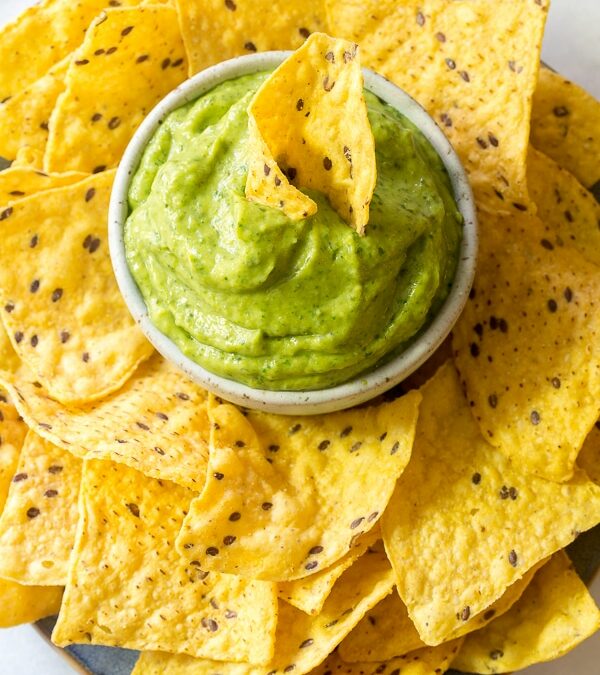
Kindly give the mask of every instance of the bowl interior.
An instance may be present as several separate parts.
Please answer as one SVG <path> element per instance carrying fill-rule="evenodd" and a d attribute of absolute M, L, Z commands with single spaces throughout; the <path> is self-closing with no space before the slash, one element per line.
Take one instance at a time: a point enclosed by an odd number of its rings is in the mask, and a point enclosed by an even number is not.
<path fill-rule="evenodd" d="M 243 406 L 284 414 L 310 414 L 330 412 L 357 405 L 382 393 L 407 377 L 431 355 L 449 333 L 465 304 L 474 277 L 477 249 L 477 228 L 473 198 L 467 177 L 459 159 L 449 142 L 433 120 L 414 99 L 386 79 L 367 69 L 363 69 L 365 88 L 399 111 L 421 130 L 440 156 L 448 172 L 458 207 L 464 219 L 463 236 L 456 274 L 452 288 L 444 304 L 427 328 L 407 349 L 385 364 L 340 385 L 325 389 L 306 391 L 277 391 L 256 389 L 212 373 L 190 359 L 166 336 L 151 323 L 143 298 L 129 270 L 125 257 L 124 224 L 128 214 L 127 196 L 131 180 L 146 146 L 158 127 L 169 113 L 213 88 L 221 82 L 244 75 L 276 68 L 292 52 L 276 51 L 248 55 L 229 60 L 202 71 L 182 84 L 161 101 L 148 115 L 131 140 L 120 163 L 114 183 L 109 212 L 109 239 L 112 264 L 122 294 L 134 318 L 148 339 L 163 356 L 173 362 L 192 379 L 225 399 Z"/>

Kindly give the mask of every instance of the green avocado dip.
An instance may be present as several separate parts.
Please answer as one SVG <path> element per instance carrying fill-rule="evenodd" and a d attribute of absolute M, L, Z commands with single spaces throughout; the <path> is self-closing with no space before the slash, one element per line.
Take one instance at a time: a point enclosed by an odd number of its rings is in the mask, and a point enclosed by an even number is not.
<path fill-rule="evenodd" d="M 147 146 L 129 189 L 130 214 L 124 228 L 127 263 L 146 303 L 152 322 L 178 345 L 182 352 L 211 372 L 255 387 L 274 390 L 317 389 L 337 385 L 402 351 L 431 320 L 447 296 L 454 277 L 462 234 L 462 222 L 443 163 L 426 139 L 405 117 L 366 91 L 366 99 L 376 147 L 377 179 L 365 236 L 361 237 L 340 218 L 320 192 L 306 191 L 319 205 L 316 215 L 294 222 L 279 211 L 245 199 L 248 143 L 246 110 L 251 97 L 269 73 L 258 73 L 222 83 L 198 99 L 170 113 Z"/>

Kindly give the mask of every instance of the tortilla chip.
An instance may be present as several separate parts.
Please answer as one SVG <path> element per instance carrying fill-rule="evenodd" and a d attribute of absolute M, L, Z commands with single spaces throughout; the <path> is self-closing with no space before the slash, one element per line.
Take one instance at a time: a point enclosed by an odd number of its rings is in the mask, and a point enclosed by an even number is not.
<path fill-rule="evenodd" d="M 175 550 L 174 541 L 194 493 L 190 490 L 166 481 L 151 479 L 130 468 L 110 462 L 91 460 L 84 465 L 80 505 L 82 512 L 64 599 L 52 639 L 59 647 L 75 642 L 179 652 L 197 656 L 265 663 L 272 657 L 277 616 L 277 599 L 275 584 L 204 572 L 196 562 L 185 563 Z"/>
<path fill-rule="evenodd" d="M 530 147 L 528 158 L 527 174 L 530 194 L 537 206 L 537 215 L 544 224 L 548 236 L 543 245 L 548 246 L 572 246 L 591 262 L 600 265 L 600 205 L 589 191 L 585 189 L 573 175 L 561 168 L 550 158 Z"/>
<path fill-rule="evenodd" d="M 43 158 L 45 148 L 48 136 L 48 127 L 50 116 L 58 98 L 65 86 L 64 80 L 71 56 L 64 59 L 50 69 L 45 75 L 11 97 L 5 103 L 0 105 L 0 155 L 11 160 L 15 159 L 20 148 L 26 146 Z M 6 203 L 0 197 L 0 203 Z"/>
<path fill-rule="evenodd" d="M 594 426 L 587 437 L 582 447 L 577 459 L 578 466 L 584 470 L 592 481 L 600 486 L 600 420 Z"/>
<path fill-rule="evenodd" d="M 448 363 L 424 388 L 412 457 L 382 518 L 382 530 L 387 553 L 395 570 L 398 591 L 421 638 L 426 644 L 435 645 L 450 637 L 471 617 L 486 609 L 533 566 L 573 540 L 577 534 L 595 525 L 600 520 L 600 488 L 591 482 L 583 472 L 577 472 L 569 482 L 559 484 L 525 474 L 484 440 L 463 396 L 456 370 Z"/>
<path fill-rule="evenodd" d="M 44 161 L 45 171 L 79 170 L 93 172 L 117 165 L 129 140 L 141 122 L 156 103 L 185 79 L 187 65 L 175 10 L 167 6 L 148 6 L 137 8 L 108 10 L 95 20 L 86 33 L 83 45 L 74 53 L 66 78 L 66 90 L 59 98 L 50 122 L 50 132 Z"/>
<path fill-rule="evenodd" d="M 17 410 L 4 392 L 0 389 L 0 507 L 0 514 L 2 513 L 11 482 L 16 471 L 22 446 L 28 430 L 27 426 L 21 419 Z"/>
<path fill-rule="evenodd" d="M 325 194 L 340 216 L 360 234 L 364 234 L 369 217 L 369 206 L 376 183 L 375 145 L 363 92 L 363 79 L 357 45 L 316 32 L 268 77 L 256 93 L 248 109 L 249 118 L 253 121 L 270 154 L 296 185 L 317 190 Z M 246 194 L 258 201 L 257 188 L 268 184 L 267 200 L 263 201 L 269 206 L 277 190 L 263 161 L 257 172 L 249 173 Z"/>
<path fill-rule="evenodd" d="M 45 586 L 24 586 L 13 582 L 0 579 L 0 628 L 12 627 L 20 624 L 34 622 L 57 613 L 60 607 L 63 590 L 63 587 Z"/>
<path fill-rule="evenodd" d="M 0 49 L 0 62 L 2 66 L 0 74 L 0 102 L 12 96 L 40 78 L 55 64 L 64 58 L 80 44 L 88 24 L 105 8 L 117 5 L 136 5 L 140 0 L 85 0 L 85 2 L 73 2 L 73 0 L 46 0 L 27 9 L 13 22 L 3 27 Z"/>
<path fill-rule="evenodd" d="M 43 439 L 30 431 L 23 446 L 18 465 L 0 521 L 0 577 L 28 585 L 64 585 L 66 581 L 69 558 L 75 539 L 75 532 L 79 514 L 77 505 L 81 475 L 81 460 Z"/>
<path fill-rule="evenodd" d="M 509 219 L 480 213 L 482 229 L 495 233 L 495 239 L 481 249 L 478 270 L 469 301 L 453 330 L 456 365 L 461 375 L 473 413 L 486 440 L 499 449 L 521 469 L 553 480 L 566 480 L 572 475 L 576 457 L 587 434 L 600 414 L 600 313 L 597 309 L 600 287 L 598 268 L 584 259 L 575 249 L 548 245 L 548 235 L 539 221 L 524 214 Z"/>
<path fill-rule="evenodd" d="M 426 646 L 420 637 L 408 614 L 406 606 L 402 601 L 398 593 L 394 592 L 372 609 L 368 613 L 340 645 L 339 650 L 340 657 L 347 662 L 359 662 L 386 661 Z M 546 561 L 543 561 L 526 572 L 522 578 L 516 581 L 491 605 L 466 621 L 457 629 L 452 638 L 461 637 L 486 625 L 499 616 L 508 611 L 524 592 L 537 570 Z"/>
<path fill-rule="evenodd" d="M 278 596 L 296 608 L 314 616 L 319 614 L 334 585 L 341 575 L 360 557 L 366 553 L 369 547 L 374 545 L 381 536 L 380 529 L 377 527 L 361 537 L 353 548 L 335 563 L 329 567 L 311 576 L 293 581 L 278 583 Z"/>
<path fill-rule="evenodd" d="M 446 671 L 460 648 L 462 640 L 454 640 L 435 647 L 423 648 L 387 661 L 376 662 L 348 663 L 344 662 L 337 651 L 331 654 L 326 661 L 313 671 L 313 675 L 374 675 L 391 675 L 400 673 L 404 675 L 437 675 Z"/>
<path fill-rule="evenodd" d="M 547 68 L 541 68 L 539 74 L 538 83 L 534 93 L 531 123 L 531 142 L 535 148 L 547 155 L 575 176 L 581 184 L 595 192 L 600 190 L 600 102 L 582 88 Z"/>
<path fill-rule="evenodd" d="M 317 210 L 317 205 L 313 200 L 291 184 L 273 157 L 259 130 L 258 126 L 254 118 L 249 114 L 248 121 L 249 138 L 247 159 L 248 163 L 248 171 L 245 194 L 248 199 L 272 208 L 280 209 L 287 217 L 293 220 L 300 220 L 314 214 Z"/>
<path fill-rule="evenodd" d="M 208 411 L 212 422 L 210 459 L 206 484 L 200 496 L 194 500 L 177 541 L 178 548 L 187 559 L 198 559 L 205 568 L 252 578 L 287 581 L 314 574 L 336 562 L 356 544 L 359 536 L 375 527 L 389 500 L 396 482 L 409 460 L 421 394 L 415 392 L 390 404 L 310 417 L 287 416 L 250 412 L 245 416 L 236 408 L 228 404 L 219 405 Z"/>
<path fill-rule="evenodd" d="M 13 397 L 22 416 L 37 433 L 55 444 L 82 458 L 108 459 L 131 466 L 147 475 L 173 481 L 194 489 L 201 489 L 204 484 L 208 458 L 208 421 L 205 391 L 189 380 L 172 364 L 157 354 L 142 364 L 120 390 L 97 402 L 67 407 L 53 400 L 33 376 L 27 378 L 22 373 L 9 379 L 0 372 L 0 379 Z"/>
<path fill-rule="evenodd" d="M 68 172 L 60 174 L 46 174 L 36 169 L 11 166 L 10 168 L 0 172 L 0 212 L 15 201 L 27 196 L 55 188 L 73 184 L 85 178 L 89 175 L 81 172 Z"/>
<path fill-rule="evenodd" d="M 498 4 L 484 0 L 461 2 L 448 0 L 327 0 L 329 29 L 332 34 L 357 42 L 360 47 L 363 64 L 383 75 L 415 97 L 436 120 L 459 154 L 481 203 L 494 210 L 510 211 L 528 207 L 525 162 L 528 142 L 531 99 L 537 78 L 541 43 L 548 5 L 547 1 L 520 0 Z"/>
<path fill-rule="evenodd" d="M 152 348 L 133 320 L 122 298 L 112 271 L 107 238 L 107 209 L 114 172 L 106 172 L 71 185 L 21 199 L 1 212 L 3 244 L 0 250 L 0 283 L 2 302 L 2 318 L 17 353 L 30 367 L 52 396 L 63 402 L 87 401 L 104 396 L 120 387 L 140 362 L 152 353 Z"/>
<path fill-rule="evenodd" d="M 217 63 L 234 57 L 259 51 L 297 49 L 311 33 L 325 28 L 325 13 L 323 0 L 305 0 L 300 3 L 291 3 L 283 0 L 176 0 L 183 38 L 188 58 L 190 75 Z M 211 38 L 218 35 L 218 39 Z"/>
<path fill-rule="evenodd" d="M 217 672 L 223 675 L 267 675 L 274 671 L 293 672 L 297 675 L 303 675 L 319 665 L 371 607 L 392 591 L 393 585 L 393 574 L 384 552 L 380 549 L 365 554 L 339 578 L 318 616 L 312 617 L 283 602 L 279 602 L 279 615 L 275 643 L 275 655 L 269 664 L 261 668 L 239 663 L 225 663 L 208 660 L 196 660 L 176 654 L 143 653 L 131 675 L 182 675 L 192 672 L 196 675 L 212 675 Z"/>
<path fill-rule="evenodd" d="M 508 613 L 492 622 L 489 626 L 468 636 L 452 665 L 462 670 L 481 674 L 510 672 L 521 669 L 533 664 L 553 660 L 567 653 L 600 628 L 600 611 L 585 585 L 577 575 L 567 555 L 561 550 L 535 576 L 532 582 L 521 598 Z"/>

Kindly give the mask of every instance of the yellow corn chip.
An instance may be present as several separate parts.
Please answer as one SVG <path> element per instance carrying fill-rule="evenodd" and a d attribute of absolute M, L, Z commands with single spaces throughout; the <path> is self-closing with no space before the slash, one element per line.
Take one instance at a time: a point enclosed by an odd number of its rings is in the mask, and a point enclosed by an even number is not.
<path fill-rule="evenodd" d="M 489 626 L 468 636 L 452 665 L 462 670 L 481 674 L 510 672 L 524 668 L 535 663 L 550 661 L 564 655 L 600 628 L 600 611 L 586 587 L 575 571 L 567 555 L 561 551 L 554 556 L 535 576 L 532 582 L 521 598 L 508 613 L 492 622 Z"/>
<path fill-rule="evenodd" d="M 27 426 L 21 419 L 16 409 L 4 391 L 0 390 L 0 507 L 0 513 L 2 513 L 11 482 L 18 466 L 19 456 L 27 431 Z"/>
<path fill-rule="evenodd" d="M 460 156 L 481 203 L 495 210 L 514 210 L 528 207 L 525 165 L 528 140 L 531 100 L 537 77 L 540 49 L 548 1 L 518 0 L 498 4 L 484 0 L 461 2 L 450 0 L 327 0 L 330 33 L 359 43 L 363 64 L 388 78 L 418 100 L 436 120 Z"/>
<path fill-rule="evenodd" d="M 592 429 L 586 439 L 577 458 L 577 462 L 578 466 L 585 470 L 591 480 L 600 486 L 600 422 L 597 422 Z"/>
<path fill-rule="evenodd" d="M 283 602 L 279 603 L 279 615 L 275 643 L 275 653 L 273 659 L 268 665 L 259 668 L 248 664 L 219 662 L 210 660 L 199 660 L 176 654 L 143 653 L 131 675 L 182 675 L 192 672 L 196 675 L 209 675 L 217 672 L 223 675 L 266 675 L 274 671 L 293 672 L 297 675 L 302 675 L 317 667 L 371 607 L 392 591 L 393 575 L 385 554 L 380 550 L 365 553 L 339 578 L 318 616 L 312 617 Z"/>
<path fill-rule="evenodd" d="M 106 8 L 119 5 L 136 5 L 140 0 L 85 0 L 85 2 L 73 2 L 73 0 L 46 0 L 29 8 L 14 21 L 3 28 L 0 46 L 0 62 L 2 66 L 0 74 L 0 102 L 12 96 L 43 76 L 51 67 L 62 59 L 80 44 L 88 25 L 96 15 Z"/>
<path fill-rule="evenodd" d="M 64 80 L 71 57 L 67 57 L 57 64 L 39 79 L 17 93 L 0 106 L 0 155 L 11 160 L 15 159 L 20 148 L 26 146 L 42 159 L 48 136 L 48 126 L 51 114 L 59 95 L 64 89 Z M 6 202 L 0 196 L 0 204 Z"/>
<path fill-rule="evenodd" d="M 43 439 L 30 431 L 23 446 L 19 462 L 0 521 L 0 576 L 26 585 L 64 585 L 66 581 L 69 558 L 74 542 L 79 513 L 77 504 L 81 475 L 81 460 Z"/>
<path fill-rule="evenodd" d="M 573 174 L 581 184 L 593 191 L 600 190 L 600 102 L 582 88 L 547 68 L 541 68 L 539 74 L 539 79 L 534 93 L 531 124 L 531 142 L 535 148 L 549 156 L 563 168 Z"/>
<path fill-rule="evenodd" d="M 189 380 L 175 367 L 157 354 L 144 362 L 120 390 L 101 400 L 83 405 L 67 407 L 53 400 L 32 376 L 26 377 L 21 373 L 11 378 L 0 372 L 0 378 L 16 401 L 20 413 L 36 432 L 50 441 L 80 457 L 107 459 L 126 464 L 150 476 L 167 479 L 198 490 L 204 485 L 208 456 L 208 421 L 205 391 Z"/>
<path fill-rule="evenodd" d="M 265 80 L 251 102 L 248 111 L 271 155 L 288 176 L 294 175 L 295 184 L 323 192 L 343 219 L 362 235 L 369 218 L 369 206 L 376 183 L 375 146 L 363 93 L 363 79 L 356 44 L 316 32 Z M 274 183 L 266 169 L 248 174 L 246 194 L 260 201 L 256 191 L 266 183 Z M 273 196 L 278 192 L 273 185 L 270 192 Z M 264 202 L 271 206 L 271 199 Z"/>
<path fill-rule="evenodd" d="M 297 49 L 311 33 L 325 28 L 325 16 L 323 0 L 308 0 L 292 3 L 280 0 L 176 0 L 189 66 L 190 75 L 229 58 L 258 51 Z"/>
<path fill-rule="evenodd" d="M 395 591 L 372 609 L 368 613 L 340 645 L 339 654 L 344 661 L 351 662 L 387 661 L 396 657 L 426 646 L 420 637 L 408 614 L 406 606 Z M 510 609 L 523 593 L 537 570 L 546 561 L 542 561 L 525 573 L 523 577 L 512 584 L 499 599 L 478 614 L 469 618 L 451 636 L 457 638 L 481 628 Z"/>
<path fill-rule="evenodd" d="M 533 566 L 570 542 L 581 532 L 595 525 L 600 517 L 600 488 L 578 471 L 569 482 L 559 484 L 525 474 L 484 440 L 465 400 L 454 368 L 449 363 L 425 386 L 411 461 L 399 480 L 396 489 L 382 520 L 382 529 L 386 550 L 395 569 L 398 591 L 423 641 L 431 645 L 438 644 L 452 635 L 471 617 L 486 609 Z"/>
<path fill-rule="evenodd" d="M 1 212 L 3 244 L 0 250 L 0 286 L 2 298 L 2 318 L 16 351 L 53 396 L 63 402 L 85 401 L 101 397 L 120 387 L 140 362 L 151 354 L 152 348 L 131 317 L 113 276 L 108 248 L 106 214 L 114 172 L 105 172 L 75 184 L 23 198 Z"/>
<path fill-rule="evenodd" d="M 254 413 L 245 416 L 236 408 L 225 403 L 208 411 L 212 421 L 210 458 L 206 484 L 200 496 L 194 500 L 177 541 L 178 548 L 187 559 L 198 559 L 206 569 L 277 581 L 288 581 L 314 574 L 336 562 L 356 544 L 359 536 L 373 528 L 386 507 L 396 482 L 409 460 L 420 398 L 416 391 L 390 404 L 310 417 L 295 417 Z"/>
<path fill-rule="evenodd" d="M 293 220 L 299 220 L 314 214 L 317 210 L 317 205 L 313 200 L 291 184 L 273 157 L 267 145 L 262 137 L 255 119 L 249 114 L 248 121 L 249 136 L 248 149 L 248 171 L 245 194 L 248 199 L 262 204 L 269 207 L 281 209 L 286 216 Z"/>
<path fill-rule="evenodd" d="M 137 8 L 109 10 L 96 19 L 86 33 L 82 46 L 74 53 L 66 78 L 66 90 L 59 98 L 50 122 L 50 132 L 44 162 L 46 171 L 82 170 L 90 172 L 117 165 L 132 135 L 147 114 L 161 98 L 177 86 L 185 77 L 187 66 L 175 10 L 167 6 L 149 6 Z"/>
<path fill-rule="evenodd" d="M 59 646 L 77 642 L 180 652 L 196 656 L 265 663 L 272 657 L 277 613 L 275 584 L 204 572 L 196 562 L 185 563 L 175 550 L 174 541 L 193 495 L 191 490 L 168 482 L 149 478 L 130 468 L 110 462 L 91 460 L 84 465 L 80 506 L 82 512 L 64 599 L 52 639 Z"/>
<path fill-rule="evenodd" d="M 600 205 L 589 191 L 585 189 L 573 175 L 561 168 L 550 158 L 530 147 L 528 155 L 527 174 L 530 194 L 537 206 L 537 215 L 544 224 L 547 234 L 543 244 L 547 247 L 567 245 L 575 247 L 583 256 L 595 264 L 600 266 Z"/>
<path fill-rule="evenodd" d="M 548 234 L 539 221 L 524 214 L 507 218 L 480 213 L 483 228 L 496 235 L 491 245 L 482 246 L 478 271 L 469 301 L 453 331 L 457 367 L 465 384 L 472 411 L 487 441 L 502 451 L 523 472 L 530 472 L 554 480 L 566 480 L 572 475 L 575 460 L 584 440 L 600 413 L 600 313 L 597 308 L 600 291 L 598 267 L 586 261 L 574 248 L 547 245 Z"/>
<path fill-rule="evenodd" d="M 13 582 L 0 579 L 0 629 L 26 623 L 30 623 L 55 614 L 59 611 L 63 591 L 63 587 L 47 586 L 24 586 Z"/>
<path fill-rule="evenodd" d="M 438 675 L 446 671 L 459 650 L 462 640 L 454 640 L 435 647 L 423 648 L 386 661 L 377 662 L 345 663 L 338 653 L 334 652 L 320 666 L 313 671 L 313 675 L 325 675 L 329 674 L 340 675 L 399 675 Z M 378 645 L 374 645 L 375 650 Z"/>
<path fill-rule="evenodd" d="M 27 196 L 54 188 L 70 185 L 86 178 L 89 175 L 81 172 L 68 172 L 61 174 L 49 174 L 30 168 L 12 166 L 0 173 L 0 214 L 13 202 Z"/>
<path fill-rule="evenodd" d="M 315 615 L 319 614 L 337 579 L 360 557 L 365 554 L 369 547 L 375 544 L 381 536 L 378 526 L 361 537 L 355 546 L 334 564 L 316 574 L 293 581 L 278 583 L 278 592 L 279 598 L 308 614 Z"/>

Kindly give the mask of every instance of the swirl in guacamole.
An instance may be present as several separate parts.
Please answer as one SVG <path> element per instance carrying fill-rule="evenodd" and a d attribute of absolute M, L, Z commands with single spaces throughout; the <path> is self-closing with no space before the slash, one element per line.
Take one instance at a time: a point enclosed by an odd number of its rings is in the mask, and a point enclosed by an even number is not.
<path fill-rule="evenodd" d="M 274 390 L 318 389 L 338 385 L 399 353 L 427 326 L 447 296 L 455 274 L 462 232 L 462 222 L 443 163 L 423 135 L 402 115 L 366 91 L 369 119 L 376 143 L 377 179 L 365 236 L 360 236 L 340 218 L 321 193 L 306 191 L 319 207 L 312 217 L 293 222 L 280 211 L 245 199 L 248 147 L 247 104 L 268 73 L 259 73 L 224 82 L 198 99 L 170 113 L 148 144 L 131 184 L 129 195 L 130 214 L 124 227 L 127 262 L 146 303 L 152 322 L 188 356 L 211 372 L 255 387 Z"/>

